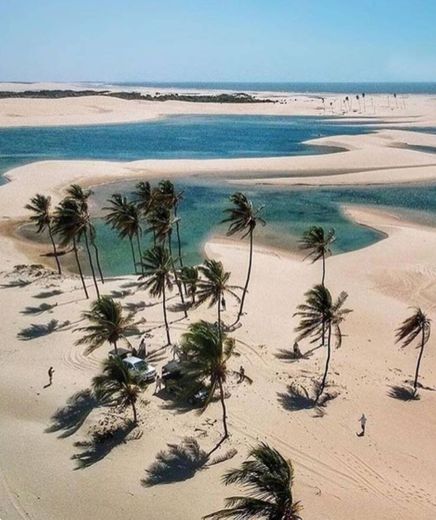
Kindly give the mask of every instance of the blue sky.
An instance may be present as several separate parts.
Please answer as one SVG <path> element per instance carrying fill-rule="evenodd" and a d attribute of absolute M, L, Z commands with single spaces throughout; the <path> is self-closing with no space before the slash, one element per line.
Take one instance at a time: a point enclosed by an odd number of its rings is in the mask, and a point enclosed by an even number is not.
<path fill-rule="evenodd" d="M 0 81 L 71 81 L 78 80 L 129 81 L 436 81 L 436 0 L 82 0 L 0 0 Z"/>

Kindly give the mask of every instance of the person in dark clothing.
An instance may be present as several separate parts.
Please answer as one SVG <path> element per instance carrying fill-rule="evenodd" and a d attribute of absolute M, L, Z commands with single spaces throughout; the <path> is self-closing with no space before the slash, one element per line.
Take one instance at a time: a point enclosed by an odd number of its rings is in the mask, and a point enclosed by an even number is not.
<path fill-rule="evenodd" d="M 54 371 L 55 371 L 53 367 L 51 365 L 50 368 L 49 367 L 48 372 L 49 382 L 47 386 L 51 386 L 52 384 Z"/>
<path fill-rule="evenodd" d="M 366 436 L 365 435 L 367 419 L 364 413 L 362 413 L 362 415 L 359 420 L 359 421 L 361 425 L 361 432 L 358 434 L 356 434 L 360 437 Z"/>

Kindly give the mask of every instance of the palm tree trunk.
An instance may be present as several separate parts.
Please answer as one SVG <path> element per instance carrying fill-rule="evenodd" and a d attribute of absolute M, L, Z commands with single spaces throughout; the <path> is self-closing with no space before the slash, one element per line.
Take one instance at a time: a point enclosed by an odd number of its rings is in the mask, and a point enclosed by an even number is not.
<path fill-rule="evenodd" d="M 118 356 L 118 353 L 117 342 L 115 341 L 114 340 L 113 344 L 116 356 L 117 354 Z"/>
<path fill-rule="evenodd" d="M 95 254 L 96 261 L 100 279 L 102 283 L 103 285 L 104 283 L 104 279 L 100 263 L 99 258 L 99 251 L 97 246 L 95 243 L 94 239 L 92 239 L 91 243 L 93 247 Z"/>
<path fill-rule="evenodd" d="M 177 221 L 176 226 L 176 230 L 178 245 L 179 263 L 181 268 L 184 266 L 182 256 L 181 240 L 180 235 L 179 223 Z"/>
<path fill-rule="evenodd" d="M 226 409 L 224 392 L 221 378 L 219 378 L 220 399 L 221 401 L 223 417 L 224 437 L 222 438 L 227 439 L 229 435 L 228 433 L 227 422 L 227 414 Z"/>
<path fill-rule="evenodd" d="M 141 271 L 143 275 L 144 273 L 144 269 L 143 265 L 141 261 L 142 257 L 142 251 L 140 243 L 139 233 L 138 231 L 136 232 L 137 246 L 140 258 L 141 266 Z"/>
<path fill-rule="evenodd" d="M 414 393 L 416 393 L 417 389 L 420 365 L 423 354 L 425 342 L 425 330 L 423 326 L 422 330 L 421 345 L 420 351 L 417 362 L 414 381 Z"/>
<path fill-rule="evenodd" d="M 176 232 L 177 236 L 178 248 L 179 262 L 180 268 L 184 268 L 184 264 L 182 258 L 182 251 L 180 234 L 179 223 L 177 220 L 176 225 Z M 184 282 L 183 284 L 183 288 L 186 296 L 188 295 L 187 290 L 186 284 Z M 177 216 L 176 207 L 175 209 L 175 216 Z"/>
<path fill-rule="evenodd" d="M 322 287 L 325 287 L 325 253 L 323 253 L 322 256 L 322 284 L 321 282 Z M 322 346 L 326 345 L 325 344 L 325 322 L 323 319 L 322 328 Z"/>
<path fill-rule="evenodd" d="M 51 227 L 49 223 L 48 226 L 48 231 L 49 235 L 52 245 L 56 262 L 58 270 L 58 274 L 60 275 L 62 274 L 61 267 L 57 253 L 56 245 L 53 237 Z"/>
<path fill-rule="evenodd" d="M 92 260 L 91 253 L 89 247 L 88 234 L 86 229 L 85 228 L 84 234 L 85 240 L 85 244 L 87 251 L 89 263 L 91 270 L 92 275 L 97 295 L 97 298 L 100 299 L 100 295 L 95 275 L 95 272 Z"/>
<path fill-rule="evenodd" d="M 133 420 L 134 424 L 137 424 L 137 411 L 135 403 L 133 399 L 130 401 L 132 408 L 133 416 Z"/>
<path fill-rule="evenodd" d="M 78 254 L 76 240 L 74 236 L 73 241 L 73 249 L 75 256 L 76 261 L 78 268 L 84 291 L 87 299 L 89 299 L 89 295 L 87 290 L 80 263 Z"/>
<path fill-rule="evenodd" d="M 245 298 L 249 283 L 251 274 L 252 267 L 253 249 L 253 229 L 251 229 L 250 232 L 250 239 L 249 258 L 249 262 L 247 276 L 245 284 L 243 291 L 241 302 L 237 318 L 236 323 L 238 323 L 243 312 L 243 308 L 245 300 Z"/>
<path fill-rule="evenodd" d="M 331 325 L 330 321 L 328 327 L 327 348 L 327 356 L 326 361 L 325 368 L 322 381 L 320 387 L 318 394 L 316 398 L 317 403 L 324 390 L 326 383 L 328 373 L 331 354 Z"/>
<path fill-rule="evenodd" d="M 97 244 L 96 244 L 92 234 L 91 235 L 91 244 L 94 250 L 95 255 L 95 259 L 97 263 L 98 274 L 99 274 L 101 282 L 102 283 L 104 284 L 104 281 L 103 272 L 101 268 L 100 261 L 100 253 L 99 255 Z"/>
<path fill-rule="evenodd" d="M 137 267 L 135 254 L 133 244 L 132 238 L 129 235 L 129 240 L 131 248 L 132 257 L 134 266 L 134 271 L 136 275 L 137 273 Z"/>
<path fill-rule="evenodd" d="M 179 278 L 178 279 L 177 271 L 175 267 L 174 260 L 172 252 L 172 246 L 171 233 L 169 233 L 168 236 L 168 240 L 169 250 L 171 261 L 172 268 L 176 284 L 179 292 L 183 307 L 185 318 L 188 316 L 185 302 Z"/>
<path fill-rule="evenodd" d="M 180 233 L 179 223 L 176 219 L 176 230 L 178 245 L 179 263 L 181 268 L 183 268 L 184 264 L 183 265 L 182 254 L 181 242 Z M 174 208 L 174 216 L 177 220 L 177 205 L 175 205 Z M 185 288 L 185 292 L 186 294 L 186 290 Z"/>
<path fill-rule="evenodd" d="M 209 459 L 212 454 L 213 453 L 220 447 L 225 440 L 229 437 L 227 425 L 227 415 L 223 388 L 221 378 L 219 379 L 220 397 L 223 413 L 223 418 L 224 434 L 223 436 L 217 444 L 207 455 L 207 459 Z"/>
<path fill-rule="evenodd" d="M 325 253 L 323 253 L 322 256 L 322 282 L 321 284 L 324 288 L 325 284 L 325 275 L 326 271 L 325 260 Z"/>
<path fill-rule="evenodd" d="M 166 329 L 167 341 L 169 346 L 171 344 L 171 340 L 170 335 L 168 322 L 167 318 L 166 303 L 166 297 L 165 284 L 163 287 L 163 308 L 164 320 Z"/>
<path fill-rule="evenodd" d="M 223 328 L 221 314 L 221 307 L 222 293 L 220 293 L 218 303 L 218 313 L 217 311 L 218 323 L 217 321 L 219 338 L 220 345 L 222 345 L 222 336 Z"/>

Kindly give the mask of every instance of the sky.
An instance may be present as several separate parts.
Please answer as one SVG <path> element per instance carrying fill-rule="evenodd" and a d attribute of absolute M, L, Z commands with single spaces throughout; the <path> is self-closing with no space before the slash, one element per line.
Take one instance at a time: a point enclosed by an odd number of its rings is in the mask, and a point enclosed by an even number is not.
<path fill-rule="evenodd" d="M 436 81 L 436 0 L 0 0 L 0 81 L 157 81 L 162 82 L 185 81 L 333 82 L 390 81 Z"/>

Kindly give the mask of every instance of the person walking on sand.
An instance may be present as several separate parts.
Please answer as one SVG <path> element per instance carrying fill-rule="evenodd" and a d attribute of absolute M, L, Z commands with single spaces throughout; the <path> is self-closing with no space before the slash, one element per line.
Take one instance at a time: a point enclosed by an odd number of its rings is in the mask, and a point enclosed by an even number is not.
<path fill-rule="evenodd" d="M 156 394 L 161 391 L 162 387 L 162 377 L 158 374 L 156 375 L 155 384 L 155 389 L 154 394 Z"/>
<path fill-rule="evenodd" d="M 47 386 L 51 386 L 52 385 L 54 370 L 53 366 L 50 366 L 50 369 L 49 367 L 48 372 L 49 382 Z"/>
<path fill-rule="evenodd" d="M 360 434 L 357 435 L 361 437 L 362 437 L 365 435 L 367 419 L 364 413 L 362 413 L 362 415 L 359 420 L 359 421 L 361 425 L 361 430 Z"/>
<path fill-rule="evenodd" d="M 245 370 L 241 364 L 239 371 L 239 378 L 238 383 L 240 383 L 244 381 L 245 377 Z"/>
<path fill-rule="evenodd" d="M 142 338 L 139 345 L 138 352 L 138 357 L 145 359 L 147 355 L 146 346 L 145 337 L 142 337 Z"/>

